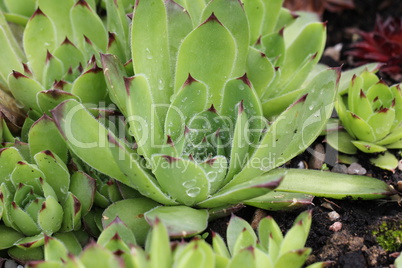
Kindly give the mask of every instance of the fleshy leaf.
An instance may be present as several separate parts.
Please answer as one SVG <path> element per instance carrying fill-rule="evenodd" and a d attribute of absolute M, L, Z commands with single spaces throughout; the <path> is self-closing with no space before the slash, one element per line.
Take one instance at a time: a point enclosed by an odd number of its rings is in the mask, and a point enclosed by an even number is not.
<path fill-rule="evenodd" d="M 171 237 L 183 237 L 192 236 L 199 233 L 203 231 L 207 228 L 208 212 L 205 210 L 199 210 L 195 209 L 185 206 L 160 206 L 145 213 L 145 218 L 149 224 L 154 224 L 156 220 L 160 220 L 166 227 L 168 232 Z"/>
<path fill-rule="evenodd" d="M 149 229 L 149 225 L 144 218 L 144 213 L 154 208 L 159 205 L 159 204 L 152 200 L 145 198 L 137 198 L 133 199 L 129 199 L 123 200 L 116 202 L 111 205 L 103 212 L 102 217 L 102 224 L 105 229 L 117 216 L 122 222 L 124 222 L 128 228 L 132 231 L 138 244 L 144 245 L 147 233 Z"/>
<path fill-rule="evenodd" d="M 202 168 L 193 161 L 164 155 L 154 155 L 152 158 L 153 168 L 153 172 L 162 188 L 168 192 L 172 197 L 174 199 L 186 205 L 191 206 L 203 200 L 205 200 L 209 193 L 210 187 L 206 174 Z M 173 180 L 169 179 L 171 178 L 176 178 Z"/>
<path fill-rule="evenodd" d="M 188 35 L 184 40 L 179 50 L 176 72 L 175 83 L 175 93 L 179 90 L 188 77 L 189 72 L 196 80 L 204 82 L 209 88 L 210 97 L 208 106 L 211 104 L 218 105 L 220 102 L 220 95 L 224 84 L 228 78 L 232 75 L 232 71 L 235 60 L 235 50 L 236 52 L 235 42 L 231 34 L 221 23 L 216 17 L 212 14 L 206 21 Z M 220 59 L 218 62 L 212 59 Z"/>

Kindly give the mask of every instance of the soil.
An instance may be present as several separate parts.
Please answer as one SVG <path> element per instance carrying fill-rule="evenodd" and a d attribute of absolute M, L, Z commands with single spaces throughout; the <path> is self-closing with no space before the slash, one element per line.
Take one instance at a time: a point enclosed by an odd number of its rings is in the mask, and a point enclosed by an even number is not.
<path fill-rule="evenodd" d="M 306 246 L 312 248 L 312 254 L 306 264 L 322 261 L 333 261 L 328 267 L 391 267 L 395 260 L 396 254 L 392 254 L 402 250 L 402 208 L 396 202 L 366 201 L 332 200 L 321 198 L 314 198 L 314 205 L 294 211 L 277 212 L 263 211 L 250 207 L 244 208 L 236 214 L 250 221 L 250 223 L 261 215 L 271 215 L 277 222 L 284 233 L 291 227 L 296 216 L 305 209 L 311 209 L 313 217 L 311 229 Z M 327 47 L 343 44 L 339 59 L 325 58 L 325 63 L 335 67 L 343 64 L 343 70 L 350 68 L 350 60 L 344 53 L 356 38 L 355 29 L 369 31 L 373 29 L 377 14 L 382 17 L 393 16 L 402 16 L 402 4 L 400 0 L 355 0 L 355 10 L 344 10 L 338 13 L 324 12 L 323 21 L 327 21 L 328 32 Z M 397 169 L 394 173 L 379 169 L 371 165 L 366 154 L 358 155 L 359 162 L 367 171 L 367 175 L 383 180 L 395 187 L 398 181 L 402 181 L 402 171 Z M 395 247 L 391 250 L 386 251 L 378 242 L 373 234 L 384 221 L 401 232 L 400 236 L 395 241 Z M 225 236 L 228 217 L 211 223 L 210 229 Z M 290 166 L 297 166 L 300 161 L 308 161 L 311 156 L 308 152 L 291 161 Z M 328 215 L 330 211 L 335 211 L 340 215 L 339 219 L 332 221 Z M 331 226 L 336 222 L 341 222 L 341 228 L 335 231 Z M 396 82 L 388 77 L 382 77 L 390 84 Z"/>

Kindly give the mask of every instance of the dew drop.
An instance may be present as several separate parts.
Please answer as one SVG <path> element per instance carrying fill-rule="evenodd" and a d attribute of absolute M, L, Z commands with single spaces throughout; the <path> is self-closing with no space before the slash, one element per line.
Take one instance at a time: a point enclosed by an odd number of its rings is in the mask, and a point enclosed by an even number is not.
<path fill-rule="evenodd" d="M 208 172 L 207 175 L 206 173 L 208 181 L 213 182 L 215 181 L 218 175 L 218 173 L 214 171 L 210 171 L 212 172 Z"/>
<path fill-rule="evenodd" d="M 187 188 L 191 188 L 195 186 L 197 182 L 195 179 L 191 179 L 193 180 L 186 181 L 182 183 L 183 187 Z"/>
<path fill-rule="evenodd" d="M 239 87 L 240 90 L 244 90 L 245 86 L 244 88 L 244 85 L 240 84 Z"/>
<path fill-rule="evenodd" d="M 158 88 L 159 90 L 163 90 L 164 88 L 164 81 L 161 79 L 159 79 L 158 82 Z"/>
<path fill-rule="evenodd" d="M 313 110 L 314 106 L 312 105 L 311 104 L 308 108 L 310 111 Z"/>
<path fill-rule="evenodd" d="M 199 187 L 192 187 L 194 188 L 190 188 L 186 190 L 186 194 L 190 197 L 194 197 L 193 198 L 197 196 L 197 194 L 198 196 L 201 190 Z"/>
<path fill-rule="evenodd" d="M 146 48 L 146 55 L 147 59 L 151 60 L 153 57 L 150 50 L 148 49 L 150 48 Z"/>

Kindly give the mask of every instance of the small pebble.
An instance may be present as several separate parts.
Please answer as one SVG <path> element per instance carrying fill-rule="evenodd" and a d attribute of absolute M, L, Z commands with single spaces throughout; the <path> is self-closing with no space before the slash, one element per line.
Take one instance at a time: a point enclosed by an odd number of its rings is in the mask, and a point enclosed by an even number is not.
<path fill-rule="evenodd" d="M 363 168 L 360 164 L 356 163 L 352 163 L 348 168 L 347 171 L 348 169 L 348 174 L 350 174 L 355 175 L 353 174 L 359 175 L 363 175 L 367 173 L 365 172 L 367 172 L 365 168 Z"/>
<path fill-rule="evenodd" d="M 402 170 L 402 160 L 400 160 L 398 164 L 398 169 L 401 170 Z"/>
<path fill-rule="evenodd" d="M 329 230 L 336 232 L 340 231 L 342 228 L 342 223 L 340 222 L 336 222 L 332 224 L 329 228 Z"/>
<path fill-rule="evenodd" d="M 332 211 L 328 213 L 329 218 L 331 221 L 335 221 L 339 219 L 340 217 L 340 216 L 336 211 Z"/>
<path fill-rule="evenodd" d="M 320 143 L 315 146 L 311 156 L 308 164 L 311 169 L 321 169 L 324 163 L 325 159 L 325 151 L 324 146 Z"/>
<path fill-rule="evenodd" d="M 334 172 L 339 173 L 346 174 L 348 173 L 348 169 L 346 165 L 342 164 L 335 164 L 332 169 L 331 171 Z"/>
<path fill-rule="evenodd" d="M 19 268 L 17 267 L 21 265 L 19 265 L 13 260 L 6 260 L 4 264 L 4 268 Z"/>

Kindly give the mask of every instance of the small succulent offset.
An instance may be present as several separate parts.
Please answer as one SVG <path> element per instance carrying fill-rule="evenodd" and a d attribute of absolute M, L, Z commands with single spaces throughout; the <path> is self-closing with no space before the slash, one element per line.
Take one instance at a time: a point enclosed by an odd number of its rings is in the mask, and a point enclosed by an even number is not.
<path fill-rule="evenodd" d="M 54 238 L 45 237 L 45 261 L 33 262 L 29 263 L 27 267 L 64 267 L 90 267 L 100 265 L 104 267 L 164 267 L 168 268 L 173 267 L 230 267 L 288 267 L 293 268 L 302 267 L 312 250 L 304 247 L 309 231 L 311 223 L 311 213 L 303 212 L 297 218 L 293 226 L 284 237 L 274 218 L 268 217 L 260 221 L 258 229 L 258 238 L 249 224 L 244 220 L 235 216 L 230 220 L 227 232 L 227 246 L 219 235 L 214 233 L 212 246 L 202 239 L 196 238 L 189 242 L 177 242 L 169 243 L 169 239 L 167 229 L 159 220 L 155 221 L 146 241 L 145 249 L 138 246 L 134 234 L 117 217 L 101 234 L 97 242 L 89 245 L 77 256 L 72 255 L 62 242 Z M 327 263 L 314 263 L 308 267 L 325 267 Z"/>
<path fill-rule="evenodd" d="M 56 234 L 62 239 L 78 241 L 76 236 L 83 237 L 81 229 L 82 219 L 90 210 L 93 204 L 96 187 L 95 180 L 80 170 L 70 173 L 65 163 L 67 155 L 67 149 L 53 121 L 48 116 L 44 116 L 33 125 L 29 134 L 30 144 L 19 142 L 6 144 L 7 147 L 0 149 L 0 218 L 2 222 L 0 226 L 1 239 L 0 244 L 0 250 L 8 249 L 8 254 L 17 260 L 23 261 L 43 258 L 43 245 L 45 237 Z M 45 137 L 44 132 L 51 136 Z"/>
<path fill-rule="evenodd" d="M 340 151 L 345 153 L 352 154 L 356 153 L 356 148 L 365 153 L 378 153 L 385 152 L 389 149 L 402 149 L 402 93 L 400 83 L 389 87 L 377 77 L 374 73 L 366 71 L 359 75 L 353 77 L 347 90 L 341 91 L 336 106 L 337 112 L 344 128 L 348 132 L 335 132 L 330 134 L 327 138 L 328 142 Z M 378 166 L 392 170 L 396 168 L 398 161 L 391 153 L 387 153 L 372 161 Z M 340 141 L 335 141 L 338 137 Z"/>
<path fill-rule="evenodd" d="M 358 31 L 359 36 L 363 39 L 351 45 L 351 49 L 346 54 L 353 56 L 356 65 L 360 65 L 371 62 L 379 62 L 385 64 L 381 68 L 381 72 L 388 75 L 397 80 L 401 80 L 402 64 L 402 17 L 389 17 L 384 19 L 378 16 L 376 22 L 374 30 L 371 32 Z"/>

